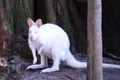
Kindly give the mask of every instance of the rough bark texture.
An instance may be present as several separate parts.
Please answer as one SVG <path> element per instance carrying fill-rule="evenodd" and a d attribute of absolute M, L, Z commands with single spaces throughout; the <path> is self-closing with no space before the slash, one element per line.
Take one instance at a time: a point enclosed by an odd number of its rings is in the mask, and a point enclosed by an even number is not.
<path fill-rule="evenodd" d="M 46 14 L 47 18 L 47 22 L 54 23 L 55 25 L 56 21 L 56 17 L 55 8 L 54 0 L 45 0 L 46 13 L 48 14 Z"/>
<path fill-rule="evenodd" d="M 10 54 L 11 50 L 13 55 L 15 53 L 18 54 L 19 53 L 23 53 L 24 47 L 26 50 L 25 46 L 27 46 L 27 38 L 28 32 L 27 34 L 28 26 L 26 22 L 27 18 L 29 17 L 33 18 L 33 2 L 32 0 L 28 1 L 30 0 L 0 0 L 0 15 L 1 13 L 0 17 L 1 23 L 0 27 L 0 31 L 1 35 L 0 36 L 1 37 L 0 41 L 1 39 L 0 44 L 0 49 L 2 48 L 4 52 L 4 56 L 8 54 Z M 4 51 L 6 50 L 7 52 Z M 15 51 L 13 51 L 14 49 Z M 16 52 L 17 50 L 17 53 L 16 53 Z M 3 53 L 2 54 L 3 56 Z"/>
<path fill-rule="evenodd" d="M 101 15 L 102 17 L 102 12 L 101 8 L 102 8 L 101 4 L 101 0 L 96 0 L 92 1 L 94 0 L 89 0 L 88 3 L 88 12 L 87 27 L 87 32 L 88 32 L 87 34 L 88 38 L 87 36 L 88 40 L 88 49 L 87 56 L 88 54 L 87 61 L 88 64 L 87 69 L 87 80 L 103 80 L 103 76 L 102 61 L 102 34 L 101 27 L 102 29 L 101 22 L 102 19 Z"/>
<path fill-rule="evenodd" d="M 3 9 L 2 5 L 4 4 L 0 3 L 0 56 L 4 56 L 5 54 L 5 50 L 7 49 L 8 45 L 7 46 L 8 42 L 7 43 L 8 36 L 8 29 L 6 25 L 5 26 L 4 17 Z M 2 0 L 0 0 L 0 1 L 1 1 Z"/>

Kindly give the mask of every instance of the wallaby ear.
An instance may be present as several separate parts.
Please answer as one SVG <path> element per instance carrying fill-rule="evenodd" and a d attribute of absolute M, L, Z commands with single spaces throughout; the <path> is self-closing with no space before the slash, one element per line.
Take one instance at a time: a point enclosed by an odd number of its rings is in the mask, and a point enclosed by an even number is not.
<path fill-rule="evenodd" d="M 38 27 L 40 27 L 42 25 L 42 21 L 43 20 L 39 19 L 35 22 Z"/>
<path fill-rule="evenodd" d="M 30 28 L 34 23 L 34 21 L 32 19 L 28 18 L 27 21 Z"/>

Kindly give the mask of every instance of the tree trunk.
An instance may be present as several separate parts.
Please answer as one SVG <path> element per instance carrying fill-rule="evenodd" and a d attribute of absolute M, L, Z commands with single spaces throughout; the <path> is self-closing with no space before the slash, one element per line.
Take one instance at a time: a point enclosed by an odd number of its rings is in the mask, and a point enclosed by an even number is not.
<path fill-rule="evenodd" d="M 15 52 L 11 50 L 15 49 L 14 50 L 18 50 L 18 48 L 20 48 L 19 51 L 20 54 L 24 52 L 23 51 L 21 51 L 25 49 L 23 48 L 27 46 L 22 46 L 27 44 L 26 40 L 27 42 L 27 36 L 28 34 L 27 29 L 28 31 L 27 19 L 28 17 L 33 18 L 33 12 L 34 14 L 33 7 L 33 0 L 28 1 L 30 0 L 0 0 L 0 56 L 2 55 L 6 56 L 8 53 L 9 55 L 11 51 L 13 55 L 14 53 Z M 19 43 L 23 43 L 22 44 L 19 44 L 23 47 L 17 46 L 17 49 L 14 46 Z M 20 42 L 24 40 L 26 42 Z M 21 49 L 22 47 L 23 49 Z"/>
<path fill-rule="evenodd" d="M 54 0 L 45 0 L 44 3 L 45 1 L 46 12 L 47 22 L 54 23 L 55 25 L 56 21 L 56 16 L 55 7 Z"/>
<path fill-rule="evenodd" d="M 7 27 L 4 22 L 4 16 L 2 6 L 4 4 L 0 3 L 0 57 L 5 55 L 5 50 L 7 49 L 8 45 L 7 46 L 8 42 L 7 43 L 8 34 Z M 0 1 L 1 3 L 1 0 Z"/>
<path fill-rule="evenodd" d="M 88 50 L 87 56 L 88 54 L 88 61 L 87 59 L 88 64 L 87 75 L 87 80 L 103 80 L 103 76 L 102 63 L 102 39 L 101 24 L 101 12 L 102 14 L 101 7 L 101 0 L 93 0 L 95 1 L 91 0 L 88 0 L 88 17 L 87 22 L 88 20 L 87 26 L 88 26 L 87 30 L 88 42 L 88 48 L 87 52 Z"/>

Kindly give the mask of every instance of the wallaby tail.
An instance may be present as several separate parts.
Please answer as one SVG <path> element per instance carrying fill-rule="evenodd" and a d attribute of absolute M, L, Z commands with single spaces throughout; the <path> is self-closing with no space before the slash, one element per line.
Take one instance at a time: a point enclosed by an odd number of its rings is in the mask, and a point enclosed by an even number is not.
<path fill-rule="evenodd" d="M 75 59 L 73 55 L 72 55 L 70 51 L 68 51 L 66 62 L 68 66 L 75 68 L 87 68 L 87 62 L 81 62 Z M 108 64 L 104 63 L 102 64 L 103 68 L 115 68 L 120 69 L 120 66 L 118 65 L 112 64 Z"/>
<path fill-rule="evenodd" d="M 113 64 L 109 64 L 103 63 L 103 68 L 115 68 L 120 69 L 120 66 L 118 65 Z"/>
<path fill-rule="evenodd" d="M 75 59 L 73 55 L 72 55 L 70 51 L 68 51 L 68 55 L 66 56 L 68 56 L 66 60 L 67 65 L 74 68 L 87 68 L 87 63 L 85 62 L 81 62 Z"/>

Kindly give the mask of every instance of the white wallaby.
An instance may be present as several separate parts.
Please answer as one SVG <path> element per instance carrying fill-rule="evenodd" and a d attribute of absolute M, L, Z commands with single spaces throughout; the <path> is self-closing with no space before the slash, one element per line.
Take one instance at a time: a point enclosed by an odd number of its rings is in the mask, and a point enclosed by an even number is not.
<path fill-rule="evenodd" d="M 65 61 L 66 62 L 68 66 L 75 68 L 85 68 L 87 67 L 87 63 L 85 62 L 81 62 L 76 60 L 72 54 L 69 49 L 70 45 L 70 43 L 68 37 L 66 33 L 63 29 L 56 25 L 52 24 L 49 23 L 45 24 L 42 25 L 42 20 L 40 19 L 38 19 L 35 23 L 32 19 L 28 18 L 29 32 L 29 38 L 28 40 L 30 49 L 31 49 L 33 57 L 33 65 L 28 66 L 27 69 L 32 69 L 45 68 L 47 69 L 45 69 L 41 70 L 41 73 L 57 71 L 59 70 L 59 66 L 61 61 Z M 107 64 L 103 64 L 103 67 L 108 68 L 119 68 L 120 70 L 120 66 L 119 65 Z M 41 60 L 41 64 L 36 64 L 37 60 L 36 53 L 36 49 L 39 55 L 40 53 Z M 46 68 L 47 67 L 48 67 L 48 63 L 47 58 L 49 58 L 53 60 L 53 66 L 51 68 Z"/>

